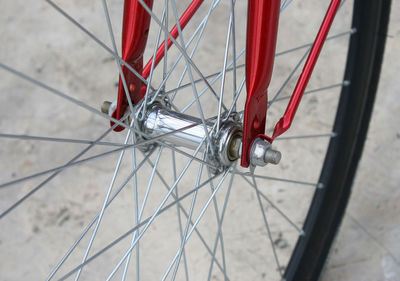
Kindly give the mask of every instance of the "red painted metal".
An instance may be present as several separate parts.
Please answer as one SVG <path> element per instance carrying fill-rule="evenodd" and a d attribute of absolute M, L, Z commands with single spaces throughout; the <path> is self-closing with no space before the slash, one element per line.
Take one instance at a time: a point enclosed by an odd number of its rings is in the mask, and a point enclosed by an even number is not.
<path fill-rule="evenodd" d="M 179 20 L 179 24 L 182 30 L 183 30 L 192 17 L 193 16 L 204 1 L 205 0 L 193 0 L 192 2 L 185 11 L 182 15 Z M 155 62 L 154 67 L 158 65 L 158 64 L 164 56 L 165 48 L 165 40 L 159 47 L 156 53 L 156 58 Z M 149 61 L 147 63 L 143 70 L 142 76 L 146 79 L 148 78 L 151 68 L 153 57 L 151 57 Z M 176 24 L 171 30 L 170 33 L 173 38 L 176 39 L 179 34 L 178 29 Z M 172 44 L 172 42 L 170 38 L 168 38 L 167 45 L 167 49 L 169 49 Z"/>
<path fill-rule="evenodd" d="M 276 125 L 274 129 L 273 135 L 271 139 L 272 140 L 283 133 L 288 130 L 291 125 L 304 92 L 312 73 L 320 53 L 329 31 L 336 14 L 342 0 L 332 0 L 322 23 L 311 50 L 295 88 L 287 107 L 285 112 L 283 116 Z"/>
<path fill-rule="evenodd" d="M 280 0 L 267 0 L 263 1 L 255 0 L 249 0 L 248 5 L 246 51 L 246 79 L 247 97 L 245 106 L 244 117 L 241 166 L 249 167 L 249 154 L 252 142 L 259 136 L 264 135 L 268 100 L 267 91 L 271 78 L 273 66 L 279 18 Z"/>
<path fill-rule="evenodd" d="M 271 58 L 271 51 L 275 49 L 277 26 L 277 19 L 279 12 L 279 1 L 268 0 L 264 1 L 249 0 L 247 40 L 246 67 L 247 96 L 245 108 L 242 153 L 241 165 L 245 167 L 249 166 L 249 154 L 252 143 L 258 136 L 270 142 L 283 133 L 288 130 L 291 125 L 304 92 L 312 73 L 327 36 L 340 4 L 342 0 L 332 0 L 327 11 L 303 69 L 287 107 L 283 116 L 275 126 L 272 138 L 264 135 L 267 106 L 267 89 L 270 81 L 273 62 L 273 55 Z M 250 19 L 251 16 L 261 17 L 266 16 L 271 22 L 269 27 L 262 27 L 263 19 Z M 265 11 L 254 11 L 255 8 L 265 9 Z M 257 73 L 263 70 L 267 72 L 263 74 Z M 256 4 L 261 5 L 266 5 L 262 7 L 256 7 Z M 264 32 L 271 32 L 272 34 L 265 35 Z M 253 84 L 258 85 L 256 88 Z M 266 42 L 262 40 L 270 40 Z"/>
<path fill-rule="evenodd" d="M 143 55 L 147 41 L 148 34 L 150 23 L 150 16 L 140 3 L 138 0 L 125 0 L 124 5 L 122 40 L 122 59 L 125 61 L 140 74 L 143 70 Z M 143 82 L 125 66 L 123 64 L 122 69 L 127 85 L 132 102 L 136 104 L 143 98 L 146 88 Z M 121 77 L 120 75 L 118 92 L 117 107 L 111 116 L 119 120 L 124 115 L 128 104 Z M 153 0 L 144 0 L 144 2 L 148 7 L 152 8 Z M 121 126 L 117 126 L 114 130 L 119 132 L 125 128 Z M 112 121 L 110 125 L 114 125 Z"/>
<path fill-rule="evenodd" d="M 151 16 L 147 12 L 137 0 L 125 0 L 124 7 L 124 12 L 122 36 L 122 59 L 124 60 L 139 73 L 141 73 L 143 78 L 147 79 L 151 69 L 152 57 L 143 68 L 143 55 L 147 40 Z M 146 91 L 146 87 L 142 81 L 126 67 L 122 66 L 123 73 L 126 80 L 132 102 L 136 104 L 143 98 Z M 116 109 L 111 116 L 119 120 L 124 114 L 128 106 L 127 100 L 121 77 L 119 77 L 119 83 L 117 105 Z M 187 24 L 196 12 L 204 0 L 193 0 L 179 19 L 179 23 L 182 31 Z M 165 48 L 165 41 L 159 47 L 156 54 L 155 68 L 164 56 Z M 170 31 L 171 36 L 176 39 L 179 34 L 176 24 Z M 153 0 L 143 0 L 149 8 L 152 8 Z M 167 49 L 172 45 L 172 41 L 168 38 Z M 125 127 L 119 126 L 113 130 L 120 131 Z"/>

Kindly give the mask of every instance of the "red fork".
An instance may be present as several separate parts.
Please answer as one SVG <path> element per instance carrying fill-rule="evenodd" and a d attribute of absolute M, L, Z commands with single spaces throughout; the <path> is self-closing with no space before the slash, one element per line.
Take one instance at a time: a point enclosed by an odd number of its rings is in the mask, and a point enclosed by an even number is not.
<path fill-rule="evenodd" d="M 150 16 L 138 0 L 125 0 L 124 5 L 122 40 L 122 59 L 130 65 L 137 73 L 141 74 L 143 70 L 143 55 L 147 41 L 148 34 L 150 23 Z M 134 104 L 138 103 L 143 97 L 146 90 L 146 87 L 142 81 L 123 64 L 122 69 L 126 82 L 130 97 L 133 103 Z M 124 115 L 128 105 L 128 103 L 122 80 L 120 75 L 119 82 L 117 103 L 117 107 L 111 116 L 119 120 Z M 144 0 L 144 3 L 151 8 L 153 4 L 153 0 Z M 125 128 L 121 126 L 117 126 L 114 130 L 119 132 Z"/>
<path fill-rule="evenodd" d="M 271 142 L 278 136 L 288 130 L 291 125 L 302 97 L 329 31 L 340 4 L 342 0 L 332 0 L 320 28 L 290 100 L 283 116 L 275 126 L 272 138 L 264 135 L 268 101 L 267 92 L 271 77 L 274 59 L 280 0 L 269 0 L 263 1 L 249 0 L 247 33 L 246 66 L 246 77 L 247 97 L 245 106 L 241 165 L 248 168 L 250 161 L 250 151 L 252 144 L 257 137 Z"/>
<path fill-rule="evenodd" d="M 267 90 L 271 79 L 273 67 L 278 26 L 279 18 L 280 0 L 267 0 L 263 1 L 253 0 L 248 0 L 247 30 L 246 53 L 246 81 L 247 97 L 245 105 L 243 131 L 242 148 L 241 165 L 248 168 L 250 161 L 250 149 L 253 141 L 258 137 L 264 137 L 267 110 L 268 98 Z"/>
<path fill-rule="evenodd" d="M 137 73 L 141 74 L 144 79 L 147 79 L 149 75 L 153 58 L 149 60 L 145 67 L 143 67 L 143 55 L 146 46 L 151 17 L 138 0 L 125 0 L 124 5 L 123 25 L 122 36 L 122 59 L 130 65 Z M 146 90 L 146 86 L 141 79 L 136 76 L 133 72 L 123 65 L 122 69 L 126 82 L 131 100 L 135 105 L 144 97 Z M 116 109 L 111 116 L 118 120 L 124 115 L 128 105 L 128 103 L 121 76 L 119 81 L 117 105 Z M 179 23 L 182 30 L 185 27 L 200 6 L 205 0 L 193 0 L 180 18 Z M 164 56 L 165 48 L 165 41 L 158 47 L 154 66 L 155 68 Z M 177 38 L 178 34 L 178 29 L 176 24 L 170 31 L 173 38 Z M 143 2 L 151 9 L 153 4 L 153 0 L 144 0 Z M 125 127 L 117 126 L 114 131 L 121 131 Z M 172 45 L 172 41 L 168 38 L 167 49 Z"/>

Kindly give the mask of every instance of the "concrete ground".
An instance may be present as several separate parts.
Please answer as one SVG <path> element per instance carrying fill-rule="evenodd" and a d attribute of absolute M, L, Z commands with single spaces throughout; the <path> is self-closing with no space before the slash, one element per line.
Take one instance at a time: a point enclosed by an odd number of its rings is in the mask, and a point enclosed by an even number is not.
<path fill-rule="evenodd" d="M 400 132 L 398 123 L 400 108 L 399 90 L 395 82 L 400 70 L 398 50 L 400 46 L 400 3 L 394 0 L 387 42 L 385 59 L 372 121 L 349 207 L 322 277 L 323 281 L 400 281 L 400 192 L 398 188 L 400 180 Z M 101 206 L 117 159 L 109 157 L 102 161 L 70 168 L 53 179 L 42 189 L 0 221 L 0 280 L 43 280 Z M 70 24 L 45 2 L 0 0 L 0 20 L 2 44 L 0 48 L 0 61 L 96 108 L 104 101 L 115 96 L 116 66 L 112 58 L 75 27 Z M 60 99 L 1 70 L 0 85 L 0 133 L 38 135 L 65 138 L 95 139 L 108 128 L 107 121 Z M 277 270 L 267 236 L 258 207 L 255 193 L 250 193 L 245 180 L 236 177 L 224 225 L 224 239 L 229 260 L 228 271 L 231 280 L 277 280 Z M 1 138 L 0 149 L 0 184 L 64 164 L 87 145 L 16 140 Z M 300 142 L 293 140 L 275 142 L 284 155 L 281 166 L 255 170 L 260 174 L 301 180 L 312 183 L 318 180 L 319 168 L 315 163 L 322 158 L 327 139 L 317 143 L 308 141 Z M 149 233 L 149 238 L 140 243 L 142 251 L 148 247 L 149 254 L 142 255 L 141 265 L 147 270 L 142 280 L 157 280 L 168 255 L 173 254 L 180 240 L 165 242 L 170 230 L 178 230 L 176 216 L 154 224 Z M 322 15 L 313 11 L 323 9 L 328 1 L 311 0 L 307 1 L 292 1 L 291 12 L 301 11 L 307 15 L 294 24 L 284 22 L 289 19 L 290 11 L 281 15 L 283 32 L 278 42 L 278 51 L 311 41 L 315 30 L 305 27 L 318 26 Z M 335 99 L 334 90 L 305 99 L 301 106 L 298 121 L 287 135 L 294 136 L 306 133 L 329 132 L 333 116 L 328 114 Z M 278 182 L 259 180 L 260 189 L 299 226 L 303 222 L 305 209 L 314 189 L 288 187 Z M 101 249 L 101 242 L 106 243 L 123 233 L 133 222 L 132 198 L 133 189 L 130 185 L 121 194 L 103 220 L 101 230 L 91 253 Z M 207 38 L 212 44 L 205 45 L 194 61 L 211 73 L 220 69 L 223 49 L 214 47 L 224 45 L 229 6 L 223 0 Z M 69 13 L 103 41 L 111 47 L 100 1 L 56 1 Z M 343 38 L 327 44 L 308 89 L 313 89 L 340 82 L 343 56 L 337 55 L 347 41 Z M 299 234 L 284 220 L 264 201 L 278 255 L 284 263 Z M 94 275 L 82 274 L 82 280 L 101 280 L 110 270 L 130 243 L 127 241 L 99 260 L 100 266 L 88 266 L 87 271 Z M 46 178 L 40 177 L 0 190 L 0 213 Z M 193 238 L 193 243 L 188 245 L 197 255 L 186 257 L 197 266 L 188 269 L 192 280 L 207 280 L 200 272 L 209 263 L 204 261 L 207 254 L 199 241 Z M 277 58 L 271 92 L 276 91 L 302 53 L 297 53 L 292 57 L 284 56 Z M 165 192 L 162 181 L 156 177 L 151 197 L 145 208 L 149 212 L 156 207 Z M 162 153 L 159 169 L 169 183 L 174 182 L 171 170 L 171 153 Z M 120 30 L 121 7 L 122 1 L 108 1 L 114 30 Z M 204 233 L 215 224 L 215 213 L 208 211 L 198 229 Z M 63 272 L 80 262 L 86 247 L 79 245 Z M 178 190 L 183 194 L 187 185 L 193 183 L 197 170 L 193 168 L 181 182 Z M 126 156 L 117 185 L 131 172 L 132 164 Z M 284 101 L 279 107 L 270 109 L 269 124 L 277 120 L 285 105 Z M 215 100 L 209 96 L 203 98 L 207 105 L 206 114 L 211 117 L 215 110 Z M 139 186 L 145 186 L 152 168 L 148 166 L 139 180 Z M 339 22 L 333 26 L 332 35 L 345 30 L 347 22 Z M 205 203 L 210 193 L 208 189 L 197 196 L 200 207 Z M 216 200 L 220 210 L 227 190 L 224 185 Z M 123 142 L 123 135 L 113 134 L 103 140 L 111 142 Z M 238 14 L 243 14 L 246 7 L 245 1 L 237 1 Z M 245 25 L 245 17 L 237 17 L 238 32 Z M 219 270 L 214 270 L 212 280 L 224 280 Z M 102 147 L 98 147 L 84 157 L 107 151 Z M 176 155 L 179 168 L 183 167 L 185 158 Z M 189 92 L 180 98 L 186 103 L 191 96 Z M 350 12 L 346 4 L 340 12 L 345 15 Z M 183 270 L 179 270 L 177 280 L 184 280 Z M 191 198 L 181 202 L 188 210 Z M 325 67 L 333 55 L 336 63 Z M 214 241 L 212 235 L 205 234 L 206 241 Z M 179 10 L 187 4 L 177 0 Z M 247 242 L 248 249 L 239 248 L 242 242 Z M 132 260 L 130 275 L 133 280 L 134 272 Z M 265 264 L 271 265 L 271 272 L 265 270 Z M 154 42 L 149 42 L 148 49 L 154 48 Z M 85 238 L 81 244 L 87 244 L 89 239 Z M 289 89 L 281 95 L 291 94 Z M 233 92 L 227 85 L 226 92 Z"/>

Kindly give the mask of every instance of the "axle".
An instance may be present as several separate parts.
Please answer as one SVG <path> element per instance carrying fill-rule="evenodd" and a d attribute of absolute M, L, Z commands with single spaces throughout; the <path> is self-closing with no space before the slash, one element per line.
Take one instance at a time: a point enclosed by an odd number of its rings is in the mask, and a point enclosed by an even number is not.
<path fill-rule="evenodd" d="M 173 111 L 159 103 L 155 103 L 148 108 L 145 118 L 141 123 L 141 130 L 150 138 L 165 135 L 160 139 L 165 142 L 175 146 L 180 146 L 194 150 L 199 147 L 199 151 L 203 151 L 207 150 L 208 161 L 211 161 L 216 167 L 228 167 L 235 161 L 241 157 L 242 135 L 242 127 L 240 123 L 229 119 L 222 123 L 218 132 L 215 131 L 216 129 L 215 123 L 209 121 L 204 125 L 200 119 L 195 117 Z M 273 150 L 270 143 L 258 137 L 253 143 L 251 151 L 250 164 L 253 166 L 263 166 L 268 163 L 277 164 L 279 163 L 281 156 L 280 152 Z M 208 136 L 213 145 L 207 145 Z M 172 133 L 178 129 L 179 131 Z"/>

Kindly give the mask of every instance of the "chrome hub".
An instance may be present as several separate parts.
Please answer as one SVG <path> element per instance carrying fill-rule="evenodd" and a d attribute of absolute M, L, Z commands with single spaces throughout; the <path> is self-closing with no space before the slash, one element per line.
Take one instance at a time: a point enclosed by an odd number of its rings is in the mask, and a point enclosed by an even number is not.
<path fill-rule="evenodd" d="M 207 161 L 212 162 L 213 165 L 219 168 L 228 167 L 240 157 L 241 142 L 242 134 L 242 128 L 239 123 L 232 120 L 228 120 L 223 122 L 218 132 L 215 131 L 215 123 L 210 121 L 206 122 L 206 126 L 202 123 L 201 119 L 188 115 L 176 112 L 171 110 L 160 103 L 156 102 L 147 108 L 146 115 L 140 123 L 141 129 L 149 138 L 157 137 L 163 135 L 162 141 L 172 145 L 188 148 L 194 150 L 199 147 L 199 151 L 207 151 Z M 207 138 L 211 139 L 212 145 L 208 145 Z"/>
<path fill-rule="evenodd" d="M 136 106 L 139 108 L 137 117 L 139 128 L 146 136 L 146 138 L 139 136 L 139 138 L 148 139 L 159 137 L 158 139 L 172 146 L 183 147 L 193 150 L 203 151 L 207 151 L 207 161 L 220 171 L 228 167 L 234 162 L 241 157 L 242 143 L 242 125 L 236 115 L 223 121 L 217 133 L 216 128 L 216 124 L 211 121 L 206 121 L 205 127 L 202 121 L 198 118 L 171 110 L 168 105 L 168 102 L 162 101 L 156 101 L 147 108 L 145 116 L 141 116 L 141 106 Z M 250 153 L 250 164 L 252 167 L 259 166 L 264 166 L 269 163 L 274 164 L 279 164 L 281 157 L 281 152 L 273 150 L 269 142 L 261 138 L 257 138 L 252 145 Z M 105 113 L 111 115 L 115 107 L 115 103 L 108 102 L 104 102 L 101 109 Z M 145 151 L 157 144 L 155 141 L 140 148 Z M 209 145 L 208 138 L 213 144 Z M 128 117 L 127 120 L 132 120 Z"/>

